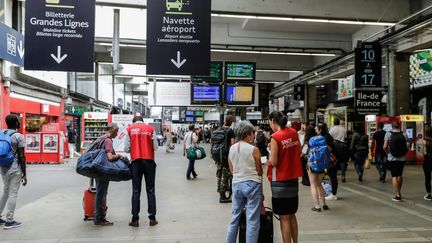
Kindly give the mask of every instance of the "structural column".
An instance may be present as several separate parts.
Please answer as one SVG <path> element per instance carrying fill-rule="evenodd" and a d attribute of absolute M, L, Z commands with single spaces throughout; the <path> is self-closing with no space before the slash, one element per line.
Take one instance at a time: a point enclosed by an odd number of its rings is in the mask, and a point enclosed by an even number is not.
<path fill-rule="evenodd" d="M 410 54 L 404 53 L 398 53 L 393 50 L 388 50 L 387 56 L 388 62 L 388 96 L 387 107 L 389 115 L 394 116 L 410 113 L 410 87 L 409 64 L 409 58 Z"/>
<path fill-rule="evenodd" d="M 316 87 L 313 85 L 305 85 L 305 98 L 304 103 L 305 101 L 304 108 L 304 113 L 305 121 L 314 121 L 312 117 L 315 117 L 316 107 L 317 102 L 316 101 L 317 94 L 316 93 Z"/>

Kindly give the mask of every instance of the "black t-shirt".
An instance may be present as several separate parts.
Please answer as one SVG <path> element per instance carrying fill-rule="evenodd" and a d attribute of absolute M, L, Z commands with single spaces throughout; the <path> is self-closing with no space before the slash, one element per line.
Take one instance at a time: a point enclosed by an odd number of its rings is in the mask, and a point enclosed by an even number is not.
<path fill-rule="evenodd" d="M 229 144 L 231 143 L 231 139 L 233 139 L 234 138 L 235 140 L 235 135 L 234 130 L 230 128 L 228 128 L 227 134 L 227 138 L 228 148 L 233 144 Z"/>
<path fill-rule="evenodd" d="M 76 133 L 73 129 L 69 129 L 71 130 L 68 130 L 68 143 L 75 144 L 76 142 Z"/>
<path fill-rule="evenodd" d="M 375 132 L 373 136 L 373 140 L 375 140 L 375 146 L 376 148 L 375 153 L 378 154 L 385 154 L 383 147 L 384 145 L 384 140 L 386 132 L 384 130 L 380 130 L 376 132 Z"/>

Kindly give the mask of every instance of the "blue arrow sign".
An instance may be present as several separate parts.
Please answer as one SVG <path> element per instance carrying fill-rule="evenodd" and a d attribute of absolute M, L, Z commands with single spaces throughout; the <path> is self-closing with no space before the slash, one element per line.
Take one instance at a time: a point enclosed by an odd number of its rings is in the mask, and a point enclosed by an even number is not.
<path fill-rule="evenodd" d="M 16 64 L 20 66 L 24 66 L 24 38 L 22 34 L 2 23 L 0 23 L 0 58 L 11 62 Z"/>

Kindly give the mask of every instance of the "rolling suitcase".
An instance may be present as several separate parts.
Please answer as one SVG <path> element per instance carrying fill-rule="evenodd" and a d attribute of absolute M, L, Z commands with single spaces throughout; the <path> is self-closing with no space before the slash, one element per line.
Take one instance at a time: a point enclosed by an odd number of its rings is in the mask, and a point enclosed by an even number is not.
<path fill-rule="evenodd" d="M 260 216 L 260 226 L 259 235 L 257 243 L 273 243 L 273 215 L 272 211 L 268 210 L 266 210 L 265 214 Z M 240 220 L 239 235 L 239 243 L 246 243 L 246 215 L 244 211 Z"/>
<path fill-rule="evenodd" d="M 90 179 L 90 183 L 89 187 L 84 190 L 83 202 L 84 216 L 84 221 L 93 221 L 94 219 L 94 207 L 96 195 L 96 189 L 94 181 L 94 179 Z M 107 207 L 105 206 L 104 208 L 106 214 Z"/>
<path fill-rule="evenodd" d="M 259 235 L 257 243 L 273 243 L 273 213 L 271 209 L 269 208 L 264 207 L 264 194 L 262 197 L 262 205 L 260 215 L 260 224 Z M 239 243 L 246 243 L 246 214 L 244 210 L 243 212 L 240 220 L 239 231 Z"/>

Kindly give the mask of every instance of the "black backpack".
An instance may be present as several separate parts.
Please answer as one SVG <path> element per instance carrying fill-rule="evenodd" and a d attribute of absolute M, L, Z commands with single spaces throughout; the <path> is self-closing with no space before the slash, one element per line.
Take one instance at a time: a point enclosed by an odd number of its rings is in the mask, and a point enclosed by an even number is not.
<path fill-rule="evenodd" d="M 212 133 L 211 140 L 211 156 L 213 160 L 214 160 L 216 164 L 222 164 L 227 163 L 229 150 L 228 145 L 228 129 L 230 128 L 221 127 L 216 130 Z"/>
<path fill-rule="evenodd" d="M 389 151 L 392 156 L 396 158 L 399 157 L 405 156 L 408 151 L 407 142 L 405 137 L 403 133 L 401 132 L 391 132 L 391 135 L 389 143 Z"/>

